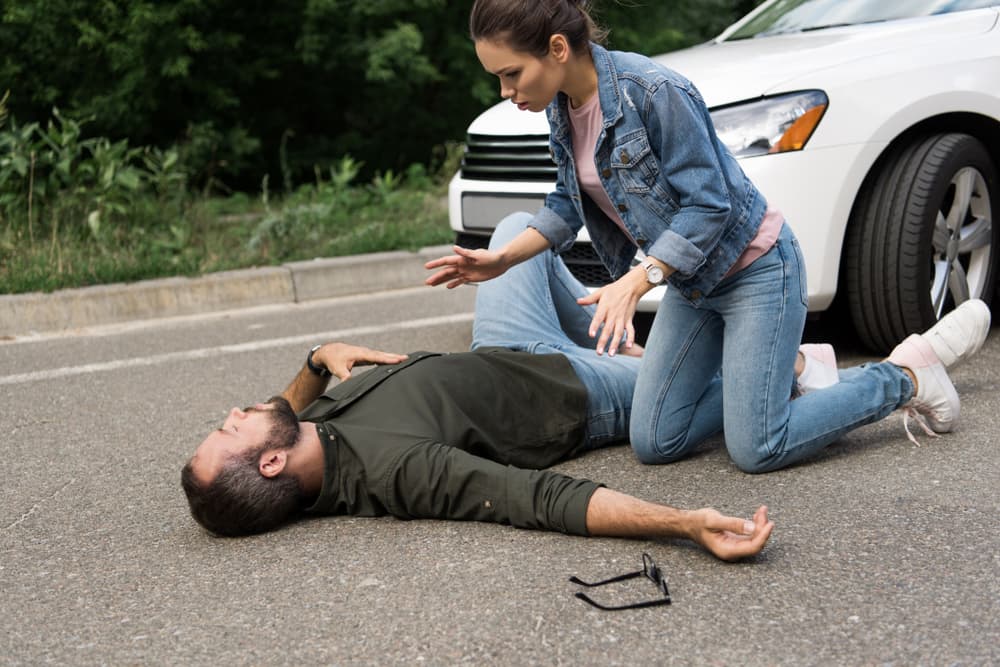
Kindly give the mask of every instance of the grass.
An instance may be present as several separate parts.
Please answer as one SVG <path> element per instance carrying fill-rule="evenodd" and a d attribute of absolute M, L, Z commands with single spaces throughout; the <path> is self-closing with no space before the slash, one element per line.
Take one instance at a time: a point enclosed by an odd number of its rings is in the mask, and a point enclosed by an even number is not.
<path fill-rule="evenodd" d="M 283 191 L 275 197 L 265 176 L 256 195 L 238 193 L 225 197 L 192 194 L 189 174 L 205 172 L 204 165 L 193 164 L 189 145 L 166 148 L 129 146 L 128 141 L 86 136 L 83 120 L 71 118 L 54 109 L 47 122 L 16 123 L 6 111 L 7 93 L 0 95 L 0 293 L 15 294 L 181 275 L 186 276 L 308 259 L 420 247 L 445 243 L 453 238 L 447 221 L 446 182 L 461 160 L 461 145 L 442 145 L 433 175 L 417 163 L 403 173 L 377 172 L 369 184 L 355 183 L 363 165 L 347 155 L 322 170 L 316 166 L 312 182 L 293 188 L 291 175 L 282 157 Z M 209 191 L 215 182 L 210 180 L 201 186 Z"/>
<path fill-rule="evenodd" d="M 430 178 L 417 166 L 404 177 L 389 174 L 377 176 L 369 185 L 350 185 L 357 167 L 348 159 L 314 182 L 277 198 L 268 193 L 266 180 L 260 194 L 166 202 L 144 195 L 136 195 L 112 224 L 106 223 L 95 229 L 83 223 L 83 210 L 66 209 L 59 224 L 27 226 L 6 221 L 0 229 L 0 293 L 13 294 L 181 275 L 191 276 L 224 270 L 279 264 L 288 261 L 421 247 L 451 242 L 453 235 L 447 221 L 446 193 L 442 178 Z"/>

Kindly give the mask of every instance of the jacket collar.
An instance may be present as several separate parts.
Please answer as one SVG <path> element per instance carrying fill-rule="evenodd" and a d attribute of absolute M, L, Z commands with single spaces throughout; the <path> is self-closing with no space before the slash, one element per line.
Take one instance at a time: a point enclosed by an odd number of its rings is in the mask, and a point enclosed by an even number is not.
<path fill-rule="evenodd" d="M 598 80 L 598 92 L 603 120 L 603 124 L 605 128 L 612 126 L 622 115 L 621 97 L 617 72 L 610 51 L 593 42 L 589 45 Z M 568 135 L 568 96 L 560 91 L 548 108 L 547 114 L 552 134 L 566 142 Z"/>

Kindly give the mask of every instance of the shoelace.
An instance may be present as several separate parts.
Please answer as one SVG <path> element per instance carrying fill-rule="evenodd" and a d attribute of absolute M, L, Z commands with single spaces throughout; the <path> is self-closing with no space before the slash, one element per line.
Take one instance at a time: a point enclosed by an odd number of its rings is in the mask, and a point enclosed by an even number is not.
<path fill-rule="evenodd" d="M 913 403 L 902 408 L 903 414 L 903 423 L 908 439 L 914 444 L 919 447 L 921 445 L 912 433 L 909 427 L 909 422 L 911 417 L 922 429 L 928 436 L 935 438 L 940 436 L 930 428 L 925 418 L 919 411 L 920 404 Z"/>

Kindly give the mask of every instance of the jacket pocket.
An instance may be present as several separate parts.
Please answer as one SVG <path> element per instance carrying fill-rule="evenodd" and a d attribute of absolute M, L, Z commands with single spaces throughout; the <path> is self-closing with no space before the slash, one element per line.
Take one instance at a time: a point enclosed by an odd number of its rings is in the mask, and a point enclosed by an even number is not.
<path fill-rule="evenodd" d="M 630 195 L 637 195 L 645 206 L 655 214 L 662 216 L 676 211 L 678 207 L 665 186 L 661 177 L 661 169 L 656 155 L 652 152 L 647 134 L 643 129 L 624 136 L 613 148 L 611 154 L 611 166 L 617 174 L 623 190 Z"/>

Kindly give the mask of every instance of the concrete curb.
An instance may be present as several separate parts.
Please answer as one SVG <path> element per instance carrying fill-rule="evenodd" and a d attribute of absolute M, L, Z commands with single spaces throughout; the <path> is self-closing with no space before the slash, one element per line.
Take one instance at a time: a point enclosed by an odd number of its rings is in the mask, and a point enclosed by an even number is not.
<path fill-rule="evenodd" d="M 216 273 L 194 278 L 172 278 L 62 290 L 51 293 L 34 293 L 0 296 L 0 339 L 154 318 L 193 314 L 255 306 L 302 301 L 418 286 L 428 275 L 422 265 L 428 260 L 450 252 L 450 245 L 423 248 L 417 252 L 396 251 L 335 258 L 325 258 L 289 263 L 278 266 Z"/>

